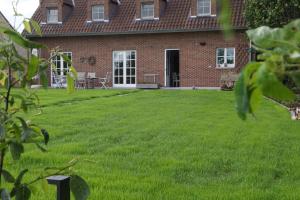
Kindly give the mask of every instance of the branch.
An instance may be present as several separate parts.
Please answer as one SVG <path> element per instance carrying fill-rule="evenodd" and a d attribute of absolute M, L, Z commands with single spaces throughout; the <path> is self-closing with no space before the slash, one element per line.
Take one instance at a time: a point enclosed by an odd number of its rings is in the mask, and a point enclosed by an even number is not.
<path fill-rule="evenodd" d="M 61 175 L 61 173 L 65 171 L 67 169 L 76 165 L 78 163 L 76 162 L 73 163 L 67 166 L 60 169 L 54 173 L 43 176 L 40 176 L 26 184 L 29 185 L 33 184 L 39 181 L 48 177 L 57 175 Z"/>

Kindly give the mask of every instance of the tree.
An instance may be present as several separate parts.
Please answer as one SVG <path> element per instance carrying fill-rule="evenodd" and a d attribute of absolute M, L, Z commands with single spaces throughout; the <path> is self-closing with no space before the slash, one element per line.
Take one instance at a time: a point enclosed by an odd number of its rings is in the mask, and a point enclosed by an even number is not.
<path fill-rule="evenodd" d="M 281 27 L 289 22 L 294 19 L 300 18 L 300 0 L 275 0 L 277 1 L 271 0 L 246 0 L 245 16 L 247 23 L 250 28 L 256 28 L 262 26 Z"/>
<path fill-rule="evenodd" d="M 260 99 L 264 96 L 271 97 L 283 101 L 291 101 L 295 100 L 295 94 L 282 83 L 283 77 L 288 76 L 300 88 L 300 19 L 298 19 L 281 28 L 272 28 L 264 26 L 246 32 L 249 38 L 253 43 L 254 48 L 261 53 L 259 56 L 259 62 L 252 62 L 247 65 L 242 72 L 236 84 L 235 91 L 237 104 L 237 108 L 239 115 L 242 119 L 246 119 L 247 113 L 253 114 L 259 105 Z"/>
<path fill-rule="evenodd" d="M 13 160 L 19 160 L 24 152 L 24 145 L 34 145 L 39 149 L 44 152 L 49 141 L 49 135 L 47 131 L 36 124 L 31 123 L 30 120 L 24 118 L 24 114 L 30 110 L 39 109 L 39 101 L 37 95 L 29 89 L 32 78 L 38 76 L 41 78 L 43 85 L 46 88 L 48 84 L 46 71 L 51 63 L 51 58 L 47 59 L 40 58 L 32 54 L 32 49 L 37 49 L 46 48 L 45 46 L 28 40 L 16 31 L 4 27 L 0 27 L 0 34 L 4 34 L 6 37 L 0 41 L 0 195 L 2 200 L 7 200 L 14 198 L 17 200 L 30 200 L 32 184 L 44 181 L 46 177 L 56 175 L 67 175 L 71 176 L 71 190 L 74 195 L 76 200 L 85 200 L 89 195 L 89 189 L 87 184 L 84 179 L 74 173 L 73 168 L 79 160 L 74 159 L 65 166 L 59 167 L 46 167 L 42 174 L 33 180 L 25 182 L 23 178 L 30 170 L 25 168 L 15 176 L 9 171 L 5 162 L 5 157 L 10 155 Z M 36 22 L 29 19 L 24 19 L 24 27 L 29 33 L 33 30 L 37 33 L 41 34 L 39 26 Z M 76 70 L 71 66 L 70 71 L 67 75 L 68 89 L 70 91 L 74 90 L 74 80 L 76 77 Z M 18 54 L 16 47 L 18 45 L 27 50 L 27 57 Z M 58 51 L 51 51 L 53 56 L 64 56 L 64 59 L 71 65 L 69 58 Z M 20 88 L 14 92 L 13 91 L 16 87 Z M 2 179 L 6 182 L 4 187 Z"/>

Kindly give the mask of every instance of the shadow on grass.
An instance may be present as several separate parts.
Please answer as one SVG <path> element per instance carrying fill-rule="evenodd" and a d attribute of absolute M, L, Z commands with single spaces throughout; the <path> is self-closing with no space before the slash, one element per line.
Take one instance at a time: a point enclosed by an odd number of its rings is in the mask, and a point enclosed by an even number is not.
<path fill-rule="evenodd" d="M 119 96 L 125 96 L 127 95 L 136 93 L 141 91 L 143 90 L 134 90 L 130 91 L 120 91 L 112 94 L 100 96 L 100 95 L 95 96 L 81 97 L 76 97 L 71 99 L 58 101 L 56 102 L 46 104 L 42 105 L 40 105 L 40 108 L 43 108 L 55 106 L 60 106 L 69 105 L 82 102 L 85 101 L 93 100 L 94 99 L 109 98 Z"/>

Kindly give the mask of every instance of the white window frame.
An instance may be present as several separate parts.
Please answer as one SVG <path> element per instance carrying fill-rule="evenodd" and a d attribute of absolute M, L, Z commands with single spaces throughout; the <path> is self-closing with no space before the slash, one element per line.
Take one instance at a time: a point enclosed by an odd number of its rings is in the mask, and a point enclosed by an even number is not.
<path fill-rule="evenodd" d="M 197 0 L 197 16 L 211 16 L 212 3 L 211 0 Z M 209 1 L 209 13 L 200 13 L 199 11 L 201 7 L 202 9 L 207 6 L 200 5 L 200 1 Z"/>
<path fill-rule="evenodd" d="M 142 2 L 141 5 L 141 19 L 148 20 L 154 19 L 155 17 L 155 7 L 154 2 Z M 149 15 L 145 16 L 144 14 L 146 13 L 142 12 L 144 11 L 144 6 L 148 6 L 146 5 L 152 5 L 153 7 L 153 15 Z M 148 9 L 146 14 L 148 14 L 150 13 Z"/>
<path fill-rule="evenodd" d="M 103 4 L 98 4 L 96 5 L 92 5 L 91 10 L 92 10 L 91 13 L 92 17 L 91 15 L 92 21 L 104 21 L 105 19 L 105 9 Z M 100 12 L 99 8 L 102 8 L 103 10 L 103 12 Z M 94 18 L 94 14 L 98 16 L 99 18 Z M 93 9 L 97 9 L 97 11 L 98 12 L 94 13 L 95 10 Z M 103 13 L 103 18 L 100 18 L 100 15 L 102 15 Z"/>
<path fill-rule="evenodd" d="M 217 68 L 224 69 L 226 69 L 235 68 L 236 60 L 236 51 L 234 47 L 227 47 L 229 48 L 217 48 L 216 51 L 216 64 Z M 228 49 L 233 49 L 234 53 L 233 54 L 233 64 L 228 64 L 228 61 L 227 60 L 229 56 L 227 54 Z M 224 57 L 224 64 L 219 64 L 218 62 L 218 58 L 220 57 Z M 221 49 L 225 50 L 224 51 L 224 55 L 223 56 L 219 56 L 218 53 L 218 51 Z"/>
<path fill-rule="evenodd" d="M 58 8 L 54 8 L 55 7 L 51 8 L 47 8 L 47 23 L 58 23 L 59 19 L 59 17 Z M 54 9 L 57 13 L 57 15 L 51 15 L 51 11 L 54 11 Z M 55 20 L 51 19 L 55 17 Z"/>
<path fill-rule="evenodd" d="M 112 76 L 113 80 L 112 78 L 113 87 L 116 88 L 135 88 L 137 84 L 137 51 L 135 50 L 123 50 L 121 51 L 113 51 L 112 54 L 112 71 L 113 69 Z M 135 84 L 127 84 L 126 80 L 127 76 L 126 61 L 127 61 L 126 57 L 126 53 L 129 52 L 135 52 L 135 60 L 134 58 L 135 64 L 135 75 L 130 75 L 130 76 L 135 78 Z M 123 84 L 116 84 L 115 81 L 115 64 L 114 64 L 116 61 L 114 55 L 116 53 L 125 53 L 125 56 L 123 58 Z"/>
<path fill-rule="evenodd" d="M 54 83 L 53 82 L 53 71 L 52 64 L 51 65 L 51 87 L 57 87 L 59 86 Z M 63 70 L 64 69 L 63 64 L 64 64 L 64 60 L 62 56 L 60 58 L 60 67 L 61 69 L 59 70 Z M 60 52 L 63 54 L 70 54 L 71 60 L 72 62 L 73 56 L 72 52 Z M 65 80 L 65 83 L 64 82 L 63 87 L 67 87 L 67 84 Z M 64 79 L 66 80 L 66 76 L 64 75 L 59 74 L 61 77 L 62 75 Z M 68 66 L 67 72 L 69 72 L 70 66 Z M 54 59 L 52 57 L 51 62 L 52 63 L 53 63 Z M 53 55 L 54 54 L 51 54 L 51 58 Z"/>

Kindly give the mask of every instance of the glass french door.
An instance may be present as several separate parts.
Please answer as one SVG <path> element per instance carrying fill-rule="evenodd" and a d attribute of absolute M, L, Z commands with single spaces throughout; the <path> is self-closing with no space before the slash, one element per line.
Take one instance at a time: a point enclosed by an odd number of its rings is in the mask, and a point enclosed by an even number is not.
<path fill-rule="evenodd" d="M 70 67 L 68 63 L 69 62 L 64 61 L 63 57 L 61 56 L 56 56 L 52 58 L 52 62 L 53 64 L 51 67 L 51 86 L 54 87 L 66 87 L 67 85 L 66 77 Z M 66 52 L 64 53 L 72 62 L 72 53 L 70 52 Z"/>
<path fill-rule="evenodd" d="M 136 87 L 136 51 L 114 51 L 113 54 L 113 73 L 114 87 Z"/>

